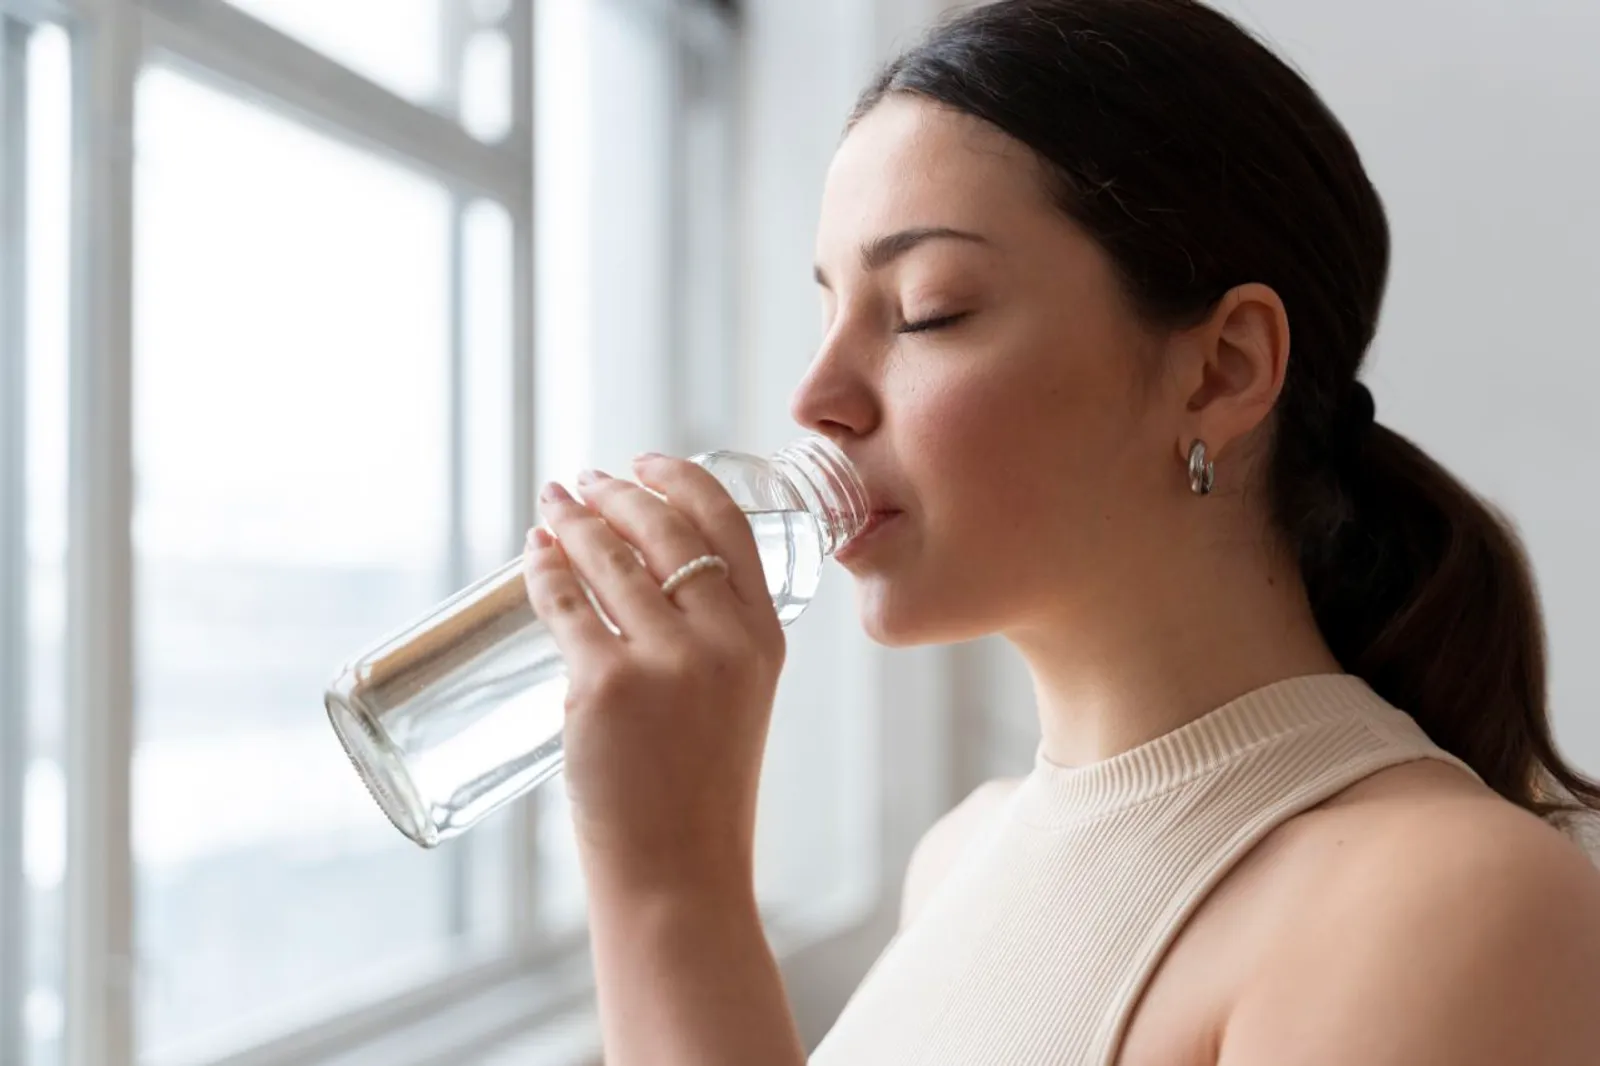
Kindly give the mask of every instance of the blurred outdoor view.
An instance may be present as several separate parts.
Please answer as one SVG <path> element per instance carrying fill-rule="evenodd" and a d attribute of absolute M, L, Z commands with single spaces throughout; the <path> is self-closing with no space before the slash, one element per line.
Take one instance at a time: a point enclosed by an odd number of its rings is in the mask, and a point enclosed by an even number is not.
<path fill-rule="evenodd" d="M 406 842 L 377 812 L 327 726 L 320 693 L 344 659 L 427 608 L 472 574 L 515 554 L 511 509 L 512 220 L 489 201 L 461 202 L 434 180 L 174 68 L 151 65 L 140 77 L 135 115 L 134 416 L 135 749 L 132 772 L 139 1046 L 195 1046 L 315 1019 L 456 966 L 502 938 L 509 920 L 503 825 L 458 843 L 445 861 Z M 33 984 L 25 1009 L 33 1062 L 56 1060 L 63 1030 L 62 941 L 66 793 L 63 771 L 69 204 L 71 156 L 70 37 L 46 25 L 29 39 L 28 500 L 30 736 L 25 835 Z M 472 135 L 493 142 L 511 124 L 511 44 L 499 30 L 476 33 L 444 61 L 448 17 L 495 25 L 509 4 L 444 0 L 235 0 L 237 4 L 415 102 L 452 108 Z M 472 415 L 463 427 L 463 470 L 452 484 L 452 377 Z M 452 560 L 452 519 L 458 513 L 466 551 Z"/>

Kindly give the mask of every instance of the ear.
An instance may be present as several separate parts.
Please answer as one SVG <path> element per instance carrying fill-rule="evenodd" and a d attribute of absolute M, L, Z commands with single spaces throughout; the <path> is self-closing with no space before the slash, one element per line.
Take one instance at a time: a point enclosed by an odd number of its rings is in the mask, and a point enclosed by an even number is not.
<path fill-rule="evenodd" d="M 1290 353 L 1290 332 L 1284 303 L 1274 290 L 1262 284 L 1246 284 L 1227 292 L 1207 320 L 1178 336 L 1178 372 L 1188 412 L 1176 443 L 1180 460 L 1186 462 L 1194 440 L 1204 440 L 1211 457 L 1220 457 L 1268 418 L 1282 390 Z"/>

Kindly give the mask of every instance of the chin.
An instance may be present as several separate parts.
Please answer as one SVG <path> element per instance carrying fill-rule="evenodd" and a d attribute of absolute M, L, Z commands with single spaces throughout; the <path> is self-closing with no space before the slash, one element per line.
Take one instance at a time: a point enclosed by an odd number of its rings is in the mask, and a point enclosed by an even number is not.
<path fill-rule="evenodd" d="M 973 618 L 952 604 L 931 596 L 919 597 L 909 590 L 892 588 L 886 582 L 863 580 L 857 586 L 858 611 L 863 629 L 871 640 L 886 647 L 899 648 L 962 642 L 985 635 L 993 629 L 976 624 Z"/>

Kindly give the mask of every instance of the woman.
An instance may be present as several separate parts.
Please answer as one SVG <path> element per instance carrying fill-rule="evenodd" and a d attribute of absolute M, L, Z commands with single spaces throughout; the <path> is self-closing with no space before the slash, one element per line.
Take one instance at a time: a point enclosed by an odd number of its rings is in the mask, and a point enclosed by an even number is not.
<path fill-rule="evenodd" d="M 1540 616 L 1528 568 L 1508 527 L 1418 449 L 1379 423 L 1357 374 L 1378 322 L 1390 250 L 1385 215 L 1350 139 L 1302 79 L 1226 18 L 1190 0 L 1013 0 L 962 14 L 891 65 L 861 100 L 828 177 L 817 243 L 826 338 L 793 403 L 797 420 L 837 441 L 864 472 L 880 519 L 845 555 L 869 635 L 888 644 L 955 641 L 1000 632 L 1023 652 L 1035 680 L 1043 743 L 1027 780 L 984 787 L 928 834 L 907 877 L 905 924 L 813 1059 L 816 1064 L 1096 1064 L 1575 1066 L 1600 1060 L 1600 877 L 1561 829 L 1564 812 L 1600 806 L 1600 789 L 1561 762 L 1548 731 Z M 745 520 L 706 475 L 684 462 L 644 456 L 635 472 L 665 503 L 628 481 L 586 474 L 580 503 L 552 485 L 529 546 L 528 591 L 572 663 L 567 767 L 588 884 L 608 1064 L 787 1064 L 804 1058 L 757 920 L 750 870 L 758 767 L 783 646 Z M 663 591 L 661 580 L 708 553 L 728 563 Z M 580 593 L 584 575 L 627 636 L 613 637 Z"/>

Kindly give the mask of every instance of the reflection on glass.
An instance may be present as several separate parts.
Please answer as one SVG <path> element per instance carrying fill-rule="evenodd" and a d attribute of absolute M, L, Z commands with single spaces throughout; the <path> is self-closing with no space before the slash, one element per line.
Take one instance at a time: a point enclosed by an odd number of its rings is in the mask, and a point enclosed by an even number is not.
<path fill-rule="evenodd" d="M 65 742 L 65 650 L 67 514 L 69 277 L 71 153 L 70 41 L 62 28 L 48 24 L 33 31 L 26 50 L 27 123 L 25 188 L 26 206 L 25 463 L 27 650 L 25 683 L 28 760 L 23 787 L 23 870 L 28 889 L 26 917 L 29 987 L 24 1003 L 27 1066 L 55 1066 L 63 1061 L 66 833 Z"/>
<path fill-rule="evenodd" d="M 138 94 L 134 376 L 137 743 L 132 770 L 140 1047 L 226 1047 L 328 1015 L 457 963 L 499 923 L 474 915 L 462 869 L 492 867 L 496 857 L 421 853 L 391 831 L 331 741 L 319 695 L 339 656 L 450 592 L 450 196 L 431 182 L 163 69 L 144 74 Z"/>

